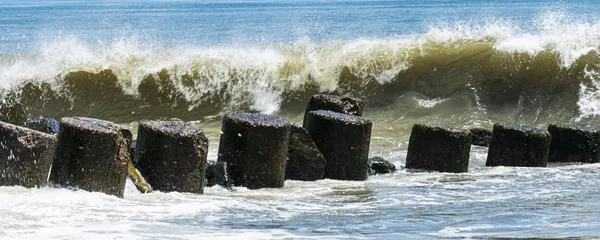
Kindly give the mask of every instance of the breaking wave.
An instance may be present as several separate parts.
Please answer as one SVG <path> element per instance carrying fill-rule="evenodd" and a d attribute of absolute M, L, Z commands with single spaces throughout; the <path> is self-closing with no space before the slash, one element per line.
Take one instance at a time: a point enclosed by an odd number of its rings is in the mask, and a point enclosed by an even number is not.
<path fill-rule="evenodd" d="M 217 47 L 185 46 L 164 47 L 138 41 L 135 37 L 118 39 L 107 43 L 86 44 L 74 36 L 41 41 L 37 48 L 24 52 L 0 54 L 0 85 L 3 97 L 17 99 L 26 105 L 31 116 L 61 116 L 84 115 L 124 122 L 146 118 L 176 117 L 191 120 L 218 115 L 230 110 L 242 110 L 269 113 L 297 113 L 302 111 L 307 100 L 313 93 L 328 92 L 364 98 L 368 107 L 375 109 L 396 106 L 398 115 L 418 109 L 435 112 L 438 105 L 458 109 L 471 108 L 483 114 L 515 114 L 535 121 L 540 118 L 582 121 L 600 116 L 600 60 L 598 54 L 600 47 L 600 24 L 573 20 L 560 13 L 542 14 L 535 29 L 522 30 L 519 26 L 500 21 L 479 25 L 457 23 L 451 26 L 431 27 L 426 33 L 398 36 L 382 39 L 358 39 L 347 41 L 314 42 L 308 39 L 273 46 Z"/>

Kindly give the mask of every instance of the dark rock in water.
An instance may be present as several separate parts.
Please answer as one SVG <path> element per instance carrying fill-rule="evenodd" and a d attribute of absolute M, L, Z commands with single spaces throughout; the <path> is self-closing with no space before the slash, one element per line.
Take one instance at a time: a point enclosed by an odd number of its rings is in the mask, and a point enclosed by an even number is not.
<path fill-rule="evenodd" d="M 24 106 L 20 103 L 8 102 L 4 102 L 0 103 L 0 121 L 20 126 L 23 126 L 27 118 Z"/>
<path fill-rule="evenodd" d="M 564 124 L 550 124 L 548 127 L 548 131 L 551 135 L 550 151 L 549 152 L 548 162 L 572 162 L 595 163 L 600 162 L 600 131 L 595 129 Z"/>
<path fill-rule="evenodd" d="M 56 152 L 50 176 L 50 181 L 56 184 L 70 186 L 90 191 L 95 191 L 117 196 L 123 197 L 130 158 L 129 152 L 132 139 L 132 133 L 124 127 L 108 121 L 90 118 L 78 117 L 74 118 L 62 118 Z"/>
<path fill-rule="evenodd" d="M 392 173 L 396 171 L 396 169 L 395 165 L 381 157 L 377 156 L 369 159 L 368 162 L 370 167 L 369 171 L 370 175 Z"/>
<path fill-rule="evenodd" d="M 518 125 L 501 123 L 502 124 L 495 124 L 493 128 L 492 139 L 489 150 L 487 159 L 486 166 L 508 166 L 531 167 L 546 167 L 548 158 L 551 136 L 549 132 L 545 130 L 536 128 Z"/>
<path fill-rule="evenodd" d="M 327 162 L 324 178 L 343 180 L 366 180 L 368 177 L 368 155 L 372 126 L 372 122 L 366 118 L 324 110 L 310 111 L 307 118 L 307 130 L 315 143 L 324 156 Z"/>
<path fill-rule="evenodd" d="M 306 128 L 308 112 L 316 110 L 329 110 L 335 112 L 358 116 L 362 116 L 363 106 L 362 100 L 357 98 L 345 97 L 334 95 L 321 94 L 317 94 L 312 97 L 307 105 L 304 116 L 303 127 Z"/>
<path fill-rule="evenodd" d="M 471 135 L 468 130 L 456 128 L 448 128 L 436 126 L 429 126 L 422 124 L 415 124 L 412 129 L 408 149 L 406 161 L 406 168 L 430 170 L 442 172 L 448 172 L 459 173 L 468 171 L 469 160 L 471 144 Z"/>
<path fill-rule="evenodd" d="M 206 186 L 209 187 L 216 185 L 219 185 L 225 187 L 231 187 L 228 185 L 230 185 L 227 179 L 226 166 L 225 162 L 220 162 L 210 161 L 212 162 L 208 162 L 208 163 L 206 171 Z"/>
<path fill-rule="evenodd" d="M 491 140 L 492 135 L 492 131 L 482 128 L 473 128 L 469 130 L 471 134 L 472 140 L 472 145 L 482 146 L 487 147 L 489 147 Z"/>
<path fill-rule="evenodd" d="M 34 119 L 28 120 L 24 123 L 25 127 L 49 134 L 58 134 L 60 127 L 60 122 L 57 120 L 53 118 L 47 117 L 49 118 Z"/>
<path fill-rule="evenodd" d="M 290 123 L 280 117 L 276 116 L 260 114 L 242 113 L 232 113 L 224 116 L 223 120 L 219 148 L 218 162 L 226 162 L 227 168 L 227 172 L 229 179 L 234 186 L 244 186 L 250 189 L 283 187 L 285 179 L 285 167 L 288 154 L 288 148 L 290 132 Z"/>
<path fill-rule="evenodd" d="M 203 132 L 199 127 L 188 123 L 177 121 L 142 121 L 139 125 L 134 162 L 138 165 L 138 169 L 155 190 L 166 192 L 173 191 L 199 193 L 203 193 L 207 160 L 208 145 L 208 141 Z"/>
<path fill-rule="evenodd" d="M 313 141 L 309 133 L 305 129 L 298 125 L 292 124 L 291 128 L 288 152 L 288 158 L 286 166 L 286 174 L 285 172 L 286 179 L 308 181 L 315 181 L 323 178 L 326 165 L 326 160 Z"/>
<path fill-rule="evenodd" d="M 53 159 L 57 140 L 55 136 L 10 124 L 2 122 L 0 122 L 0 186 L 10 186 L 17 185 L 27 187 L 39 187 L 46 184 L 48 176 Z"/>

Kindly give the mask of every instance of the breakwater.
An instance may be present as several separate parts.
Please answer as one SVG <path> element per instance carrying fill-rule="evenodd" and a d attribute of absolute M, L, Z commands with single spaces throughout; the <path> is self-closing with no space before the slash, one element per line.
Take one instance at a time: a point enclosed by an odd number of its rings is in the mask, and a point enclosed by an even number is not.
<path fill-rule="evenodd" d="M 143 192 L 151 190 L 202 193 L 206 183 L 219 184 L 226 187 L 241 186 L 251 189 L 283 187 L 286 179 L 315 181 L 323 178 L 365 181 L 370 174 L 393 172 L 396 167 L 383 159 L 369 160 L 369 151 L 372 123 L 368 118 L 361 117 L 363 104 L 361 99 L 319 94 L 313 96 L 306 107 L 304 128 L 278 116 L 255 113 L 233 113 L 224 115 L 217 161 L 221 163 L 209 165 L 207 161 L 208 141 L 200 127 L 180 121 L 142 121 L 139 125 L 136 147 L 132 147 L 132 134 L 130 130 L 108 121 L 90 118 L 61 118 L 58 134 L 53 135 L 3 122 L 0 127 L 5 134 L 2 138 L 2 175 L 0 185 L 19 185 L 29 187 L 44 186 L 46 178 L 54 185 L 73 187 L 123 197 L 126 175 L 130 176 Z M 549 124 L 548 130 L 513 124 L 497 123 L 492 130 L 451 128 L 415 123 L 410 137 L 405 168 L 459 173 L 468 171 L 471 145 L 489 146 L 486 166 L 546 167 L 549 161 L 595 163 L 600 160 L 600 135 L 598 130 L 566 124 Z M 46 126 L 39 129 L 55 132 L 55 123 L 46 119 Z M 7 119 L 16 119 L 11 115 Z"/>

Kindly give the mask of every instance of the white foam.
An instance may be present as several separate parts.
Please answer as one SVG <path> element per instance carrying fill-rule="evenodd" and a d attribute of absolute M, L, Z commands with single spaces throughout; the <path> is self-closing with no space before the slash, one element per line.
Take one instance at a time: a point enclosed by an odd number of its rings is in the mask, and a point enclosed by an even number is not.
<path fill-rule="evenodd" d="M 591 81 L 580 83 L 579 96 L 577 104 L 580 114 L 574 121 L 580 121 L 586 118 L 591 117 L 595 117 L 600 116 L 600 75 L 595 71 L 586 69 L 586 77 Z"/>

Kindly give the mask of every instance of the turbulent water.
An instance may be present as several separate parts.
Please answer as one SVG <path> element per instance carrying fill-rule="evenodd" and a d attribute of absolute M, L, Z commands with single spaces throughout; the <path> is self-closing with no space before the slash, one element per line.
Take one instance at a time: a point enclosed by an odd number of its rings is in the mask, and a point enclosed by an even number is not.
<path fill-rule="evenodd" d="M 91 116 L 129 125 L 135 133 L 137 120 L 177 118 L 200 125 L 210 139 L 209 160 L 215 160 L 222 114 L 234 111 L 247 111 L 281 115 L 299 123 L 307 100 L 315 93 L 331 93 L 362 98 L 367 103 L 363 114 L 375 122 L 370 154 L 384 157 L 403 167 L 411 126 L 417 122 L 457 127 L 491 127 L 494 122 L 520 123 L 545 128 L 550 122 L 565 122 L 600 128 L 597 118 L 600 114 L 600 4 L 594 1 L 407 1 L 336 0 L 332 1 L 65 1 L 6 1 L 0 2 L 0 94 L 3 99 L 24 103 L 29 117 Z M 0 186 L 0 236 L 10 239 L 71 238 L 241 239 L 338 238 L 394 239 L 403 238 L 571 237 L 600 238 L 600 165 L 555 165 L 544 168 L 485 167 L 486 148 L 473 148 L 469 173 L 459 174 L 401 171 L 359 182 L 325 180 L 314 182 L 287 181 L 283 189 L 248 190 L 241 187 L 231 191 L 217 187 L 207 188 L 204 195 L 177 193 L 138 194 L 130 185 L 124 200 L 102 194 L 51 188 L 30 189 Z"/>

